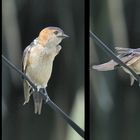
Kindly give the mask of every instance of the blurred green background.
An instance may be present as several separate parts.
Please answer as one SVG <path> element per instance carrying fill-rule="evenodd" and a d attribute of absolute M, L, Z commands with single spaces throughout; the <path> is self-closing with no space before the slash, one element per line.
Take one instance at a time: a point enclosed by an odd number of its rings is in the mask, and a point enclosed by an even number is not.
<path fill-rule="evenodd" d="M 82 128 L 84 129 L 84 42 L 84 0 L 63 0 L 59 1 L 53 0 L 22 0 L 2 0 L 2 53 L 13 63 L 19 68 L 21 69 L 22 54 L 24 49 L 28 45 L 37 37 L 40 31 L 44 28 L 48 26 L 56 26 L 61 28 L 70 38 L 64 40 L 61 44 L 63 47 L 61 51 L 54 61 L 53 72 L 47 88 L 50 98 L 66 113 Z M 43 105 L 42 112 L 40 116 L 34 114 L 33 102 L 31 97 L 30 101 L 27 105 L 23 106 L 24 99 L 23 94 L 23 89 L 21 77 L 15 71 L 10 69 L 2 62 L 2 140 L 45 140 L 43 139 L 51 140 L 81 140 L 82 138 L 59 116 L 51 109 L 50 110 L 49 106 Z"/>
<path fill-rule="evenodd" d="M 140 89 L 137 82 L 135 82 L 134 86 L 130 87 L 130 80 L 128 75 L 122 70 L 118 68 L 118 70 L 107 72 L 99 72 L 94 70 L 90 70 L 90 140 L 140 140 Z M 98 37 L 114 51 L 114 47 L 121 47 L 140 48 L 140 0 L 108 0 L 104 1 L 100 0 L 90 0 L 90 30 L 94 32 Z M 90 66 L 106 62 L 111 59 L 105 52 L 96 45 L 92 39 L 90 39 Z"/>

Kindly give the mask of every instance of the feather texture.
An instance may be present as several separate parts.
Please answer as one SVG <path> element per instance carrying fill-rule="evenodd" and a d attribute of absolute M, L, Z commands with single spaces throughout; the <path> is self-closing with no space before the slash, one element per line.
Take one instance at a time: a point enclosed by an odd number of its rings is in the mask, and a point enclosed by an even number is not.
<path fill-rule="evenodd" d="M 126 48 L 122 48 L 116 47 L 115 49 L 118 55 L 117 56 L 119 59 L 132 69 L 135 73 L 139 75 L 140 73 L 140 48 L 136 49 Z M 113 70 L 118 67 L 124 68 L 123 69 L 124 71 L 130 75 L 131 85 L 133 85 L 135 78 L 131 73 L 130 71 L 123 67 L 119 66 L 120 65 L 113 60 L 110 60 L 109 62 L 98 65 L 94 65 L 92 68 L 97 70 L 100 71 L 108 71 Z"/>

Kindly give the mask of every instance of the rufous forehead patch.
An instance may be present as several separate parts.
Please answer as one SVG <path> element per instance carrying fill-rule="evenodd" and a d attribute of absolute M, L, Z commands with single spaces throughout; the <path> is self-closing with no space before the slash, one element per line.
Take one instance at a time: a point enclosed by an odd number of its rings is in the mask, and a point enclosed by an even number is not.
<path fill-rule="evenodd" d="M 51 34 L 52 34 L 52 30 L 47 30 L 49 29 L 45 28 L 42 30 L 41 31 L 39 34 L 38 40 L 40 44 L 44 45 L 48 39 Z"/>
<path fill-rule="evenodd" d="M 38 41 L 41 45 L 45 45 L 47 41 L 48 39 L 49 41 L 49 39 L 54 32 L 55 31 L 62 32 L 63 34 L 63 30 L 59 29 L 61 28 L 55 27 L 47 27 L 42 30 L 41 31 L 39 34 Z"/>

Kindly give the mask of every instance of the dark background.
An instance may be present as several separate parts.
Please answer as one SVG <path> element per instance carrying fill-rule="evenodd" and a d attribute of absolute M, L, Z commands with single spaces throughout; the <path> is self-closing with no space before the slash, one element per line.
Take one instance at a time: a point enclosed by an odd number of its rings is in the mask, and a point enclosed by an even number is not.
<path fill-rule="evenodd" d="M 38 35 L 40 31 L 44 28 L 48 26 L 55 26 L 59 27 L 64 30 L 65 33 L 71 37 L 66 39 L 61 43 L 63 47 L 61 51 L 54 61 L 54 65 L 52 75 L 50 80 L 48 84 L 48 93 L 51 99 L 75 121 L 78 125 L 84 129 L 84 42 L 84 0 L 63 0 L 59 1 L 51 0 L 22 0 L 2 0 L 2 53 L 14 64 L 20 69 L 21 69 L 22 54 L 25 47 L 29 45 Z M 68 124 L 51 109 L 50 110 L 49 106 L 43 105 L 42 112 L 40 116 L 34 114 L 33 102 L 31 97 L 30 102 L 23 107 L 24 98 L 23 93 L 23 89 L 21 77 L 15 71 L 10 69 L 2 62 L 2 139 L 5 140 L 41 140 L 45 139 L 50 140 L 69 140 L 74 139 L 78 140 L 82 139 Z"/>
<path fill-rule="evenodd" d="M 63 1 L 45 0 L 38 1 L 36 0 L 26 0 L 22 1 L 18 0 L 2 0 L 2 52 L 8 58 L 19 68 L 21 68 L 22 53 L 26 46 L 29 45 L 42 29 L 47 26 L 57 26 L 63 29 L 65 33 L 71 37 L 64 40 L 61 44 L 63 47 L 60 53 L 55 59 L 53 71 L 51 78 L 48 85 L 48 92 L 51 99 L 69 115 L 70 115 L 77 124 L 82 127 L 84 123 L 83 119 L 84 113 L 83 114 L 84 106 L 83 100 L 84 86 L 84 35 L 84 24 L 85 20 L 84 15 L 84 0 L 61 0 Z M 136 81 L 131 88 L 129 76 L 122 70 L 117 70 L 109 72 L 98 72 L 90 69 L 90 139 L 101 140 L 140 140 L 140 90 Z M 50 108 L 43 105 L 42 114 L 39 116 L 34 114 L 32 98 L 26 106 L 22 105 L 24 101 L 23 94 L 23 90 L 21 77 L 7 67 L 3 62 L 2 69 L 2 139 L 5 140 L 33 140 L 41 139 L 56 140 L 75 140 L 82 139 L 76 132 L 72 130 L 62 118 L 57 116 Z M 139 0 L 110 0 L 106 1 L 98 0 L 90 0 L 90 15 L 85 15 L 90 17 L 90 29 L 96 33 L 104 43 L 106 43 L 113 51 L 115 46 L 122 47 L 139 48 L 140 32 L 140 4 Z M 90 66 L 94 64 L 99 64 L 107 61 L 111 58 L 94 43 L 92 39 L 90 39 Z M 88 64 L 88 58 L 86 62 Z"/>
<path fill-rule="evenodd" d="M 130 80 L 128 75 L 123 70 L 119 69 L 118 70 L 107 72 L 99 72 L 94 70 L 90 70 L 90 139 L 101 140 L 140 140 L 140 87 L 138 87 L 138 82 L 135 82 L 131 88 L 130 84 Z M 121 47 L 140 48 L 140 4 L 139 0 L 109 0 L 105 1 L 99 0 L 90 0 L 90 29 L 106 44 L 110 47 L 110 49 L 114 51 L 114 47 Z M 92 39 L 90 39 L 90 66 L 106 62 L 111 59 L 105 52 L 96 45 Z"/>

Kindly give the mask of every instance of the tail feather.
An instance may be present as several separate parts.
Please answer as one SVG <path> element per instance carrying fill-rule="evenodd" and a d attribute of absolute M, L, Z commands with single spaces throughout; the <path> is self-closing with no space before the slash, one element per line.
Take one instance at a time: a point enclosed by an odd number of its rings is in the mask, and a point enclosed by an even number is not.
<path fill-rule="evenodd" d="M 41 114 L 42 104 L 42 98 L 40 94 L 39 93 L 35 93 L 33 94 L 34 106 L 34 111 L 36 115 L 38 112 L 39 116 Z"/>

